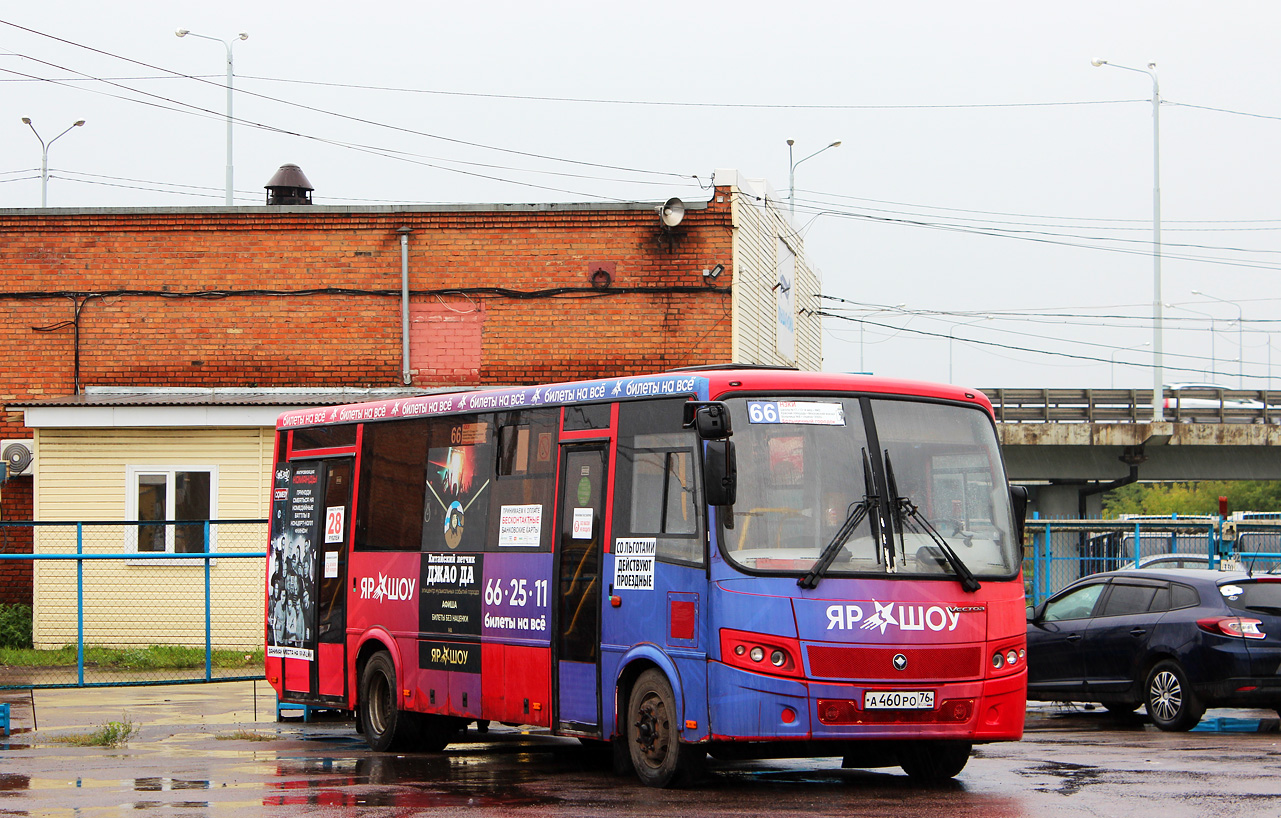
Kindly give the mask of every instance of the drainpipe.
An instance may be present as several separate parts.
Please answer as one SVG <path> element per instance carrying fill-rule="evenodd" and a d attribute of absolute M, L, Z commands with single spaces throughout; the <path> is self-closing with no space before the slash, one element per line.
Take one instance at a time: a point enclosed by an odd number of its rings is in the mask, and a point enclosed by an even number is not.
<path fill-rule="evenodd" d="M 402 381 L 404 385 L 410 385 L 412 381 L 410 370 L 409 309 L 408 256 L 408 240 L 412 229 L 407 226 L 401 226 L 397 231 L 400 236 L 401 262 L 401 293 L 402 301 L 401 308 L 402 330 Z"/>

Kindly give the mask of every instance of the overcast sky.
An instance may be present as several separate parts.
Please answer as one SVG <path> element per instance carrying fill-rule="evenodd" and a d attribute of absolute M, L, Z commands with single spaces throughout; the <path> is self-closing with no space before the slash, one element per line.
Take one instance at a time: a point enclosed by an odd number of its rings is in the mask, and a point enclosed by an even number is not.
<path fill-rule="evenodd" d="M 1161 162 L 1165 381 L 1281 388 L 1281 345 L 1269 332 L 1281 316 L 1281 70 L 1281 4 L 1274 2 L 688 2 L 684 4 L 584 2 L 89 2 L 10 3 L 0 19 L 0 207 L 38 207 L 40 144 L 20 118 L 29 116 L 46 143 L 78 119 L 87 120 L 49 148 L 51 207 L 219 206 L 225 201 L 225 46 L 173 32 L 180 28 L 235 43 L 235 202 L 263 204 L 263 185 L 282 163 L 299 163 L 315 187 L 316 204 L 704 200 L 715 169 L 732 167 L 788 196 L 788 139 L 795 139 L 797 223 L 824 284 L 824 368 L 958 382 L 980 387 L 1152 386 L 1152 81 L 1143 73 L 1090 65 L 1095 56 L 1139 69 L 1155 61 L 1161 89 Z M 844 144 L 808 158 L 836 139 Z"/>

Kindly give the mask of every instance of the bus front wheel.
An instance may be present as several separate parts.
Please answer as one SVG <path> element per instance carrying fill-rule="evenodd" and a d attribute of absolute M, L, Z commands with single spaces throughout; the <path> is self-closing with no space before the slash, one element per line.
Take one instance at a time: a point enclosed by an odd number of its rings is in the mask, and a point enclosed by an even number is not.
<path fill-rule="evenodd" d="M 627 713 L 627 740 L 632 764 L 640 780 L 647 786 L 666 787 L 686 783 L 696 778 L 704 756 L 703 748 L 679 742 L 680 723 L 671 686 L 662 671 L 651 668 L 640 675 L 631 691 Z"/>
<path fill-rule="evenodd" d="M 363 670 L 359 688 L 360 699 L 358 707 L 360 725 L 367 743 L 373 750 L 381 752 L 402 747 L 411 728 L 412 714 L 398 710 L 397 684 L 394 664 L 389 654 L 383 650 L 370 657 Z"/>

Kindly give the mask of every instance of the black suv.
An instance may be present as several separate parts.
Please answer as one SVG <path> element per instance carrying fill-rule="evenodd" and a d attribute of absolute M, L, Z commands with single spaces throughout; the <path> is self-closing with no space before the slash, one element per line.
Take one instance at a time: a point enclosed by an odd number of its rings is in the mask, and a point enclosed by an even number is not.
<path fill-rule="evenodd" d="M 1028 666 L 1028 698 L 1033 700 L 1098 702 L 1110 710 L 1127 713 L 1144 704 L 1151 719 L 1161 730 L 1186 731 L 1197 725 L 1208 706 L 1281 708 L 1281 576 L 1191 569 L 1139 569 L 1097 574 L 1080 579 L 1029 612 L 1027 632 Z"/>

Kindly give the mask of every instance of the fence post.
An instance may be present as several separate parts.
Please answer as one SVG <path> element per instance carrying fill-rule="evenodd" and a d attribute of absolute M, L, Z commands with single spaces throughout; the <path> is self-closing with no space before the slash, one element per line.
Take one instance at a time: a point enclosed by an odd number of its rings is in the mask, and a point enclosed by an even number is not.
<path fill-rule="evenodd" d="M 207 682 L 212 678 L 211 617 L 211 540 L 210 535 L 211 529 L 209 520 L 204 520 L 204 539 L 205 547 L 204 568 L 205 590 L 205 677 Z"/>
<path fill-rule="evenodd" d="M 1141 567 L 1140 557 L 1141 553 L 1141 533 L 1140 529 L 1141 523 L 1136 520 L 1134 528 L 1134 537 L 1133 564 L 1135 568 Z"/>
<path fill-rule="evenodd" d="M 78 685 L 84 686 L 85 651 L 84 634 L 84 613 L 83 542 L 83 522 L 76 522 L 76 544 L 78 558 L 76 562 L 77 574 L 77 663 Z"/>

